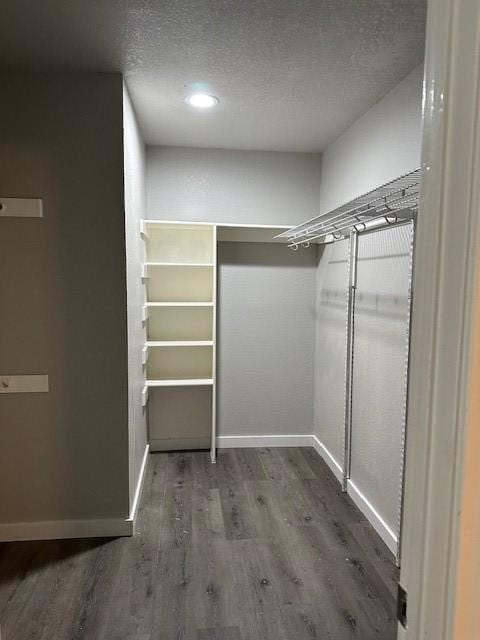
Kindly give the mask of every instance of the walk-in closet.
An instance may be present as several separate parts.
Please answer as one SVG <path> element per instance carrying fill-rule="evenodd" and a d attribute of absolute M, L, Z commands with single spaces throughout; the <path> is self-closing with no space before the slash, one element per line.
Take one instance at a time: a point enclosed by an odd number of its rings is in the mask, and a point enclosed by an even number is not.
<path fill-rule="evenodd" d="M 145 380 L 142 400 L 148 414 L 150 450 L 154 451 L 209 449 L 212 464 L 216 462 L 217 448 L 245 446 L 314 446 L 323 458 L 345 491 L 361 510 L 399 562 L 404 465 L 414 233 L 420 185 L 420 169 L 416 169 L 338 207 L 291 228 L 199 222 L 142 220 L 138 231 L 145 245 L 142 272 L 146 295 L 143 317 L 146 337 L 143 353 Z"/>
<path fill-rule="evenodd" d="M 5 439 L 0 446 L 0 638 L 22 640 L 393 640 L 408 640 L 408 570 L 401 579 L 406 544 L 411 558 L 412 532 L 405 521 L 410 486 L 422 476 L 409 462 L 412 337 L 424 301 L 415 292 L 423 189 L 433 164 L 424 162 L 427 83 L 425 60 L 426 1 L 260 1 L 195 3 L 190 1 L 91 3 L 53 1 L 49 19 L 38 5 L 28 9 L 27 29 L 18 29 L 18 9 L 8 0 L 11 29 L 0 41 L 10 57 L 0 103 L 7 151 L 0 150 L 0 234 L 1 298 L 14 313 L 1 313 L 0 421 Z"/>
<path fill-rule="evenodd" d="M 232 619 L 244 638 L 263 631 L 267 638 L 304 632 L 277 606 L 280 601 L 305 597 L 300 592 L 282 596 L 265 607 L 263 621 L 255 613 L 256 597 L 246 599 L 240 614 L 230 609 L 254 574 L 262 585 L 283 584 L 283 571 L 306 589 L 329 620 L 323 625 L 310 608 L 305 615 L 315 628 L 324 628 L 331 636 L 393 639 L 398 621 L 398 573 L 401 561 L 410 344 L 415 238 L 421 183 L 420 158 L 423 66 L 419 65 L 320 154 L 147 145 L 144 158 L 145 212 L 127 225 L 127 250 L 130 242 L 131 306 L 136 308 L 136 352 L 141 381 L 137 386 L 141 414 L 147 424 L 148 446 L 158 475 L 165 468 L 165 496 L 158 518 L 168 530 L 170 517 L 177 521 L 181 547 L 192 552 L 194 586 L 207 575 L 207 589 L 219 589 L 222 606 L 204 602 L 196 619 L 224 630 Z M 196 587 L 174 606 L 189 607 L 198 596 Z M 231 557 L 240 551 L 246 556 L 246 566 L 236 566 Z M 179 568 L 173 558 L 163 568 L 175 572 Z M 322 603 L 329 588 L 339 595 Z"/>

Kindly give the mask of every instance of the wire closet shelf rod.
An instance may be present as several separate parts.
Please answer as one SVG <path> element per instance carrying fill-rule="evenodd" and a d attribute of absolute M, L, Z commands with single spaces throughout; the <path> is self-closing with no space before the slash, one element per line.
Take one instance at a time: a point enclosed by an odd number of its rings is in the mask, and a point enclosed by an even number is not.
<path fill-rule="evenodd" d="M 288 246 L 295 251 L 299 246 L 308 247 L 312 241 L 324 242 L 330 242 L 344 238 L 353 230 L 362 231 L 384 224 L 388 225 L 410 220 L 418 207 L 421 170 L 417 169 L 399 177 L 331 211 L 317 216 L 276 236 L 287 240 Z"/>

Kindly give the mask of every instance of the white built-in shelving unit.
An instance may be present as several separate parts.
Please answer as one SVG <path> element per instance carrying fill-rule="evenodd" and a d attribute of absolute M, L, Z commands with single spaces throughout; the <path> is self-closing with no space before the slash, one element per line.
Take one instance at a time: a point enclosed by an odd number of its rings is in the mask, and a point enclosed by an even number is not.
<path fill-rule="evenodd" d="M 143 220 L 140 230 L 145 241 L 145 261 L 141 270 L 147 292 L 142 316 L 147 326 L 147 338 L 142 355 L 145 371 L 145 384 L 142 401 L 144 405 L 149 403 L 149 437 L 151 450 L 210 448 L 212 463 L 216 460 L 216 392 L 217 242 L 285 242 L 274 237 L 291 227 L 286 226 L 177 222 Z"/>
<path fill-rule="evenodd" d="M 146 300 L 144 310 L 147 332 L 145 365 L 146 387 L 150 393 L 148 402 L 157 401 L 160 407 L 160 423 L 150 419 L 151 446 L 153 450 L 165 450 L 173 448 L 211 447 L 215 416 L 215 314 L 216 292 L 216 229 L 214 225 L 176 222 L 143 221 L 141 231 L 145 240 L 146 256 L 142 273 L 146 287 Z M 188 413 L 195 404 L 202 406 L 198 413 L 202 420 L 189 420 Z M 216 453 L 212 448 L 212 460 Z"/>

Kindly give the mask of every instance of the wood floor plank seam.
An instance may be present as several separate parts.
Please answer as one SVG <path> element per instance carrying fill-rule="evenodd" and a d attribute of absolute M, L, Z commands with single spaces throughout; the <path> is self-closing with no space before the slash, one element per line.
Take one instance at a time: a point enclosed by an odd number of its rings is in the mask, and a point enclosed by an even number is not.
<path fill-rule="evenodd" d="M 398 572 L 390 552 L 350 499 L 342 493 L 334 476 L 313 448 L 221 449 L 215 466 L 205 451 L 157 453 L 150 455 L 138 516 L 137 533 L 131 538 L 0 544 L 0 622 L 6 640 L 225 640 L 392 640 L 396 639 L 395 594 Z"/>

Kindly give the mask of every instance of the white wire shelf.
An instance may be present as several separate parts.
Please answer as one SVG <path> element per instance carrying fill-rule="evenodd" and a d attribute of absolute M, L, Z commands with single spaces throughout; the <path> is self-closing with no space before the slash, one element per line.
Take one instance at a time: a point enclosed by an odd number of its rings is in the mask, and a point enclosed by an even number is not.
<path fill-rule="evenodd" d="M 383 221 L 390 224 L 403 220 L 411 218 L 418 205 L 420 186 L 421 170 L 417 169 L 393 180 L 331 211 L 319 215 L 276 236 L 278 238 L 285 238 L 288 242 L 288 246 L 295 249 L 299 246 L 308 246 L 310 242 L 317 241 L 329 242 L 340 239 L 348 235 L 352 230 L 363 231 L 377 221 Z"/>

